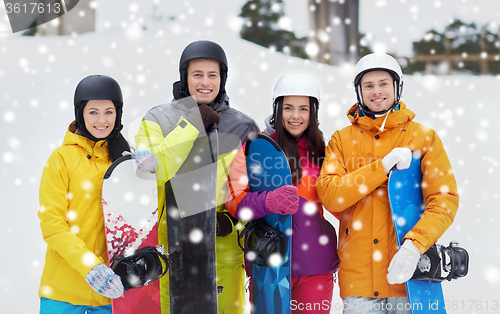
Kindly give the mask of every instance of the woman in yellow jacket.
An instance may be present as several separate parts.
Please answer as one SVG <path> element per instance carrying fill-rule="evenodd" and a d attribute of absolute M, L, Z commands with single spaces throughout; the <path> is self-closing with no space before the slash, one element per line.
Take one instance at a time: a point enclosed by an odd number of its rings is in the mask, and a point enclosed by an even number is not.
<path fill-rule="evenodd" d="M 76 88 L 74 101 L 76 121 L 70 124 L 62 145 L 53 152 L 44 168 L 39 191 L 40 205 L 38 213 L 43 237 L 47 245 L 46 258 L 39 291 L 41 301 L 40 314 L 74 313 L 111 313 L 110 298 L 120 297 L 123 293 L 123 286 L 119 277 L 108 266 L 106 244 L 102 210 L 101 189 L 104 175 L 109 165 L 125 151 L 130 151 L 129 145 L 120 132 L 123 101 L 120 87 L 114 79 L 101 75 L 93 75 L 83 79 Z"/>
<path fill-rule="evenodd" d="M 352 125 L 334 133 L 326 149 L 325 159 L 317 184 L 318 195 L 323 205 L 328 211 L 340 213 L 338 254 L 340 259 L 339 272 L 340 295 L 344 302 L 344 313 L 366 313 L 367 309 L 382 309 L 371 313 L 395 313 L 397 309 L 408 309 L 404 282 L 411 278 L 421 255 L 432 246 L 452 223 L 458 207 L 458 196 L 456 183 L 450 163 L 441 141 L 434 130 L 412 121 L 415 116 L 401 100 L 403 82 L 402 71 L 396 60 L 387 54 L 371 54 L 362 58 L 356 66 L 354 82 L 358 103 L 350 108 L 347 115 Z M 401 170 L 410 166 L 412 151 L 418 151 L 422 154 L 421 167 L 423 175 L 422 193 L 426 208 L 422 217 L 414 228 L 404 236 L 403 245 L 398 249 L 390 209 L 387 190 L 388 173 L 394 166 Z M 397 313 L 410 313 L 404 310 Z"/>

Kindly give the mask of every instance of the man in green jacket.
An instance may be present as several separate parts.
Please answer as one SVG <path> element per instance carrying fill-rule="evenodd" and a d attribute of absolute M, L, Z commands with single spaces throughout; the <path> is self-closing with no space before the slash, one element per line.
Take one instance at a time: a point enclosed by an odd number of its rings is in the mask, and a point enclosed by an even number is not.
<path fill-rule="evenodd" d="M 156 171 L 158 184 L 162 186 L 174 176 L 188 157 L 195 140 L 206 134 L 206 130 L 214 123 L 218 124 L 219 152 L 217 170 L 217 236 L 216 240 L 217 286 L 224 286 L 223 292 L 218 299 L 218 313 L 243 313 L 245 307 L 244 296 L 244 264 L 243 251 L 239 248 L 235 222 L 230 217 L 224 205 L 227 178 L 232 160 L 250 134 L 260 132 L 257 124 L 248 116 L 230 107 L 225 88 L 228 66 L 225 52 L 218 44 L 208 41 L 197 41 L 188 45 L 182 53 L 179 66 L 180 80 L 174 83 L 173 88 L 174 100 L 170 103 L 161 105 L 151 109 L 145 114 L 136 138 L 136 149 L 149 149 L 159 161 Z M 160 280 L 162 295 L 162 313 L 169 313 L 168 275 Z M 165 214 L 159 224 L 159 244 L 168 245 Z M 165 204 L 165 190 L 159 188 L 159 209 Z"/>

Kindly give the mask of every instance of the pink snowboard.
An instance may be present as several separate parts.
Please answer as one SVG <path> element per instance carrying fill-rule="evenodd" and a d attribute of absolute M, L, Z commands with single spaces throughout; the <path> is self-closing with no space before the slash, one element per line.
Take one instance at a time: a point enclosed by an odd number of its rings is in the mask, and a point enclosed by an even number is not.
<path fill-rule="evenodd" d="M 154 174 L 144 173 L 137 169 L 134 158 L 130 155 L 119 158 L 111 165 L 104 178 L 102 193 L 103 213 L 106 231 L 108 258 L 110 266 L 113 258 L 126 252 L 147 246 L 158 246 L 158 214 L 157 191 L 157 182 Z M 117 314 L 139 313 L 160 314 L 161 310 L 159 281 L 157 280 L 145 286 L 125 291 L 124 297 L 112 300 L 112 311 Z"/>

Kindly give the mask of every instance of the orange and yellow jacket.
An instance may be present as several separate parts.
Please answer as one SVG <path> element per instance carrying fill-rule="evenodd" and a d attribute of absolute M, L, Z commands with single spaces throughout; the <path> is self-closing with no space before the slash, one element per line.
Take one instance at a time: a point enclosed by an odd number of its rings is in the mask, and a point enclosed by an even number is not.
<path fill-rule="evenodd" d="M 416 115 L 401 102 L 400 109 L 389 114 L 383 131 L 381 127 L 385 117 L 373 119 L 366 116 L 360 116 L 356 104 L 349 110 L 347 115 L 352 125 L 334 133 L 325 152 L 326 156 L 317 184 L 318 195 L 323 205 L 328 211 L 340 213 L 340 219 L 338 253 L 340 259 L 339 272 L 340 297 L 354 296 L 382 298 L 407 296 L 404 284 L 389 285 L 386 277 L 389 263 L 398 249 L 389 204 L 387 187 L 388 177 L 385 172 L 381 160 L 395 147 L 406 147 L 413 151 L 417 150 L 422 154 L 421 167 L 423 176 L 422 191 L 425 206 L 425 212 L 417 224 L 404 238 L 409 239 L 417 246 L 422 254 L 435 243 L 452 223 L 457 211 L 459 200 L 455 178 L 448 158 L 441 141 L 434 130 L 412 121 Z"/>
<path fill-rule="evenodd" d="M 75 134 L 67 130 L 62 146 L 54 151 L 45 165 L 40 183 L 39 194 L 40 207 L 38 212 L 43 238 L 47 244 L 47 248 L 39 292 L 39 296 L 76 305 L 100 306 L 110 304 L 110 299 L 96 293 L 85 280 L 87 273 L 99 263 L 107 264 L 106 239 L 103 220 L 101 191 L 104 174 L 112 162 L 108 159 L 107 144 L 103 141 L 95 142 Z"/>

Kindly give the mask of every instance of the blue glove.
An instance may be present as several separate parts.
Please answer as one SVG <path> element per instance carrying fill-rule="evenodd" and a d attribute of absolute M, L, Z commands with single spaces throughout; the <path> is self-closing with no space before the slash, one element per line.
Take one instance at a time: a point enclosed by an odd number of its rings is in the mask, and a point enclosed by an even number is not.
<path fill-rule="evenodd" d="M 158 164 L 158 160 L 156 158 L 153 153 L 146 149 L 140 149 L 135 152 L 135 157 L 137 164 L 138 167 L 141 171 L 146 172 L 154 173 L 155 169 Z"/>
<path fill-rule="evenodd" d="M 111 269 L 102 263 L 100 263 L 91 270 L 88 273 L 85 278 L 86 282 L 99 294 L 112 299 L 121 297 L 124 292 L 124 288 L 120 277 L 114 273 Z"/>

